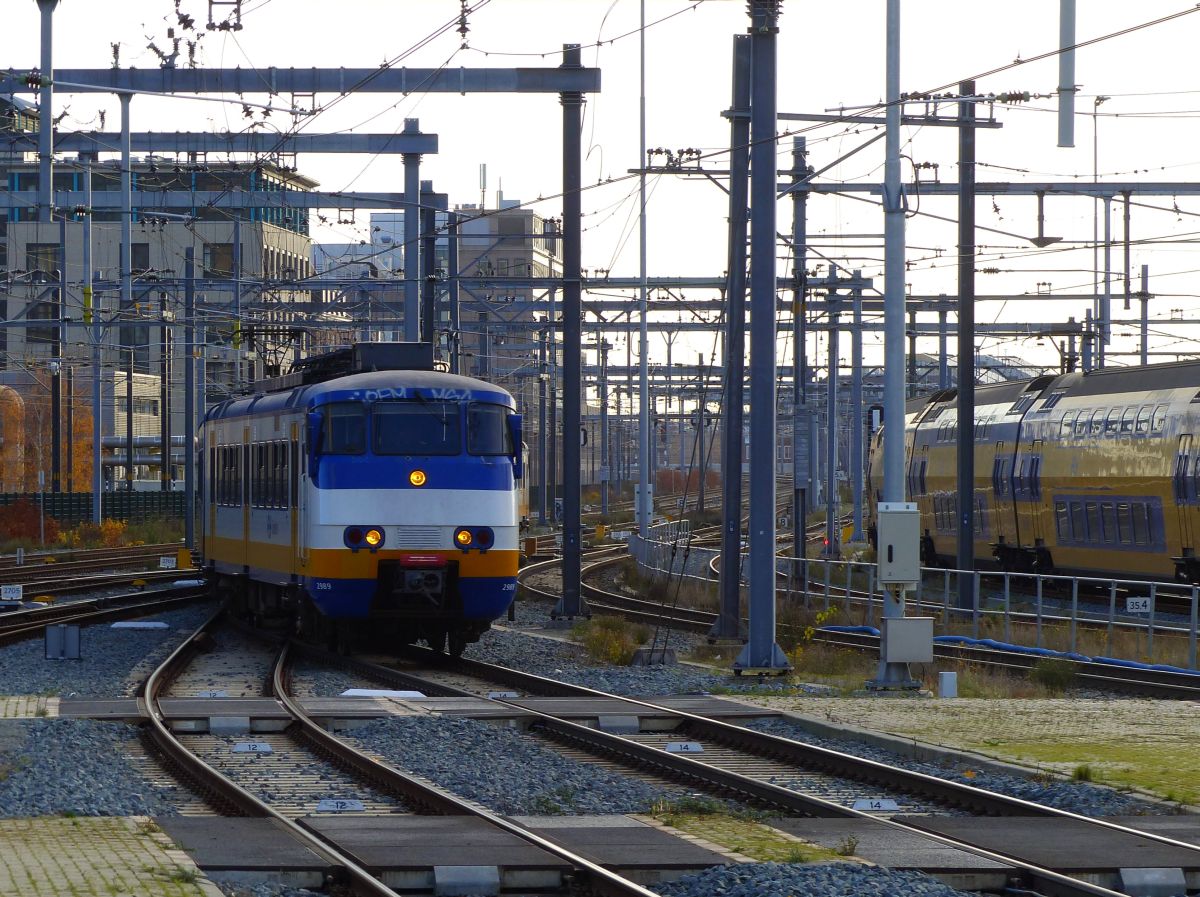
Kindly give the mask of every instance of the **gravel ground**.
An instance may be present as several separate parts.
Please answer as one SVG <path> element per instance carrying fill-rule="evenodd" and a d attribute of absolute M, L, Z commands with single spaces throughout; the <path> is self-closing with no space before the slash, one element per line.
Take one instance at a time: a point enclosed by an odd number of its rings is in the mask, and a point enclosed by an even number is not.
<path fill-rule="evenodd" d="M 395 765 L 426 778 L 447 789 L 503 815 L 574 815 L 648 813 L 655 802 L 681 797 L 686 791 L 665 790 L 602 768 L 566 758 L 528 736 L 474 720 L 450 717 L 391 717 L 354 730 L 348 740 L 383 757 Z"/>
<path fill-rule="evenodd" d="M 0 648 L 0 689 L 7 695 L 48 695 L 110 698 L 133 694 L 138 682 L 131 680 L 134 671 L 166 657 L 173 648 L 211 614 L 215 607 L 208 602 L 163 612 L 144 619 L 166 622 L 170 628 L 165 630 L 112 629 L 108 623 L 85 627 L 81 633 L 81 659 L 77 661 L 49 661 L 45 659 L 43 642 L 39 639 L 30 639 Z"/>
<path fill-rule="evenodd" d="M 1079 782 L 1034 779 L 980 770 L 966 763 L 947 765 L 924 762 L 902 757 L 888 751 L 854 741 L 821 738 L 786 720 L 768 719 L 749 723 L 748 728 L 892 765 L 900 765 L 910 770 L 1088 816 L 1141 815 L 1157 815 L 1171 812 L 1166 806 L 1152 803 L 1110 789 Z"/>
<path fill-rule="evenodd" d="M 0 720 L 0 818 L 68 814 L 83 816 L 178 815 L 174 802 L 175 789 L 162 790 L 146 781 L 124 757 L 127 742 L 137 738 L 137 728 L 126 724 L 85 720 Z"/>
<path fill-rule="evenodd" d="M 763 863 L 712 867 L 697 874 L 689 875 L 672 882 L 653 885 L 652 889 L 667 897 L 789 897 L 799 894 L 839 897 L 844 894 L 859 897 L 974 897 L 949 887 L 920 872 L 894 872 L 886 869 L 847 863 L 811 865 Z"/>
<path fill-rule="evenodd" d="M 327 893 L 301 888 L 295 888 L 276 883 L 265 883 L 253 885 L 239 884 L 223 880 L 219 873 L 206 873 L 207 877 L 216 884 L 227 897 L 327 897 Z"/>

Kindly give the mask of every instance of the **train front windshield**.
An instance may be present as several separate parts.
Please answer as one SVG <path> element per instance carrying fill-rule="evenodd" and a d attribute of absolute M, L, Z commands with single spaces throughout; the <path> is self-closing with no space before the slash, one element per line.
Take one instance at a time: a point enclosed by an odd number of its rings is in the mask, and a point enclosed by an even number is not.
<path fill-rule="evenodd" d="M 462 449 L 462 432 L 461 407 L 458 403 L 440 402 L 383 401 L 375 404 L 372 411 L 373 434 L 373 451 L 379 455 L 458 455 Z"/>

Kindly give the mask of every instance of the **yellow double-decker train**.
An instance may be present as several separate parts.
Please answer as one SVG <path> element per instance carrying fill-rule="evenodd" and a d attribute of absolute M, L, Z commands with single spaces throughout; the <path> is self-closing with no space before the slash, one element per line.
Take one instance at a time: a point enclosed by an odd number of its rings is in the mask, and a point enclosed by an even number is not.
<path fill-rule="evenodd" d="M 1030 380 L 977 387 L 972 432 L 960 432 L 954 388 L 909 402 L 906 413 L 906 495 L 921 508 L 923 563 L 954 565 L 960 497 L 956 482 L 956 452 L 960 438 L 974 444 L 975 479 L 968 499 L 974 502 L 975 563 L 1013 570 L 1200 582 L 1197 538 L 1200 534 L 1200 361 L 1044 376 Z M 869 469 L 869 511 L 872 522 L 881 487 L 881 430 L 873 438 Z"/>

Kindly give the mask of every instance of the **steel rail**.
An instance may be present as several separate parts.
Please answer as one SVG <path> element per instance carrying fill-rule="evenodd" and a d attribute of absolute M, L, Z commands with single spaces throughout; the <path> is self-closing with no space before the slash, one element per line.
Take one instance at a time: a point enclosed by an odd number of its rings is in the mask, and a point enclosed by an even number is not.
<path fill-rule="evenodd" d="M 312 720 L 289 692 L 287 674 L 287 657 L 290 645 L 285 645 L 278 656 L 273 674 L 273 687 L 276 696 L 301 727 L 307 740 L 372 781 L 384 783 L 390 790 L 399 791 L 415 803 L 444 815 L 468 815 L 477 818 L 567 862 L 574 870 L 588 890 L 603 897 L 657 897 L 654 893 L 520 826 L 407 774 L 392 766 L 365 755 Z"/>
<path fill-rule="evenodd" d="M 177 589 L 167 589 L 149 593 L 139 592 L 102 599 L 94 599 L 61 605 L 51 605 L 44 608 L 16 611 L 0 616 L 0 646 L 41 636 L 47 624 L 77 623 L 84 625 L 135 616 L 143 612 L 149 613 L 208 597 L 206 587 L 184 586 Z"/>
<path fill-rule="evenodd" d="M 236 808 L 245 816 L 273 819 L 285 828 L 287 832 L 347 877 L 353 890 L 364 897 L 398 897 L 397 892 L 386 886 L 362 866 L 333 846 L 274 809 L 216 769 L 210 766 L 178 740 L 167 725 L 159 701 L 162 692 L 186 667 L 210 628 L 224 613 L 223 608 L 215 613 L 171 653 L 146 679 L 139 701 L 149 722 L 151 737 L 160 750 L 191 779 L 223 803 Z"/>
<path fill-rule="evenodd" d="M 1043 894 L 1059 897 L 1107 897 L 1118 893 L 1003 854 L 890 819 L 879 817 L 727 770 L 681 754 L 676 754 L 529 708 L 513 699 L 496 699 L 526 717 L 535 717 L 531 727 L 546 731 L 551 738 L 579 745 L 590 751 L 674 779 L 697 783 L 719 793 L 740 795 L 755 802 L 814 817 L 868 819 L 908 833 L 914 832 L 946 845 L 992 861 L 1012 866 Z M 1060 816 L 1097 824 L 1096 820 L 868 760 L 758 732 L 649 702 L 610 694 L 516 670 L 461 658 L 444 658 L 441 666 L 533 691 L 558 695 L 592 696 L 627 702 L 661 716 L 680 718 L 697 731 L 706 731 L 711 739 L 791 762 L 804 755 L 803 766 L 918 793 L 941 793 L 938 799 L 961 806 L 989 807 L 1008 816 Z M 474 697 L 478 695 L 385 667 L 359 662 L 356 669 L 386 682 L 403 682 L 429 692 L 450 690 Z M 1150 838 L 1168 844 L 1200 851 L 1198 847 L 1168 838 Z M 1103 826 L 1143 838 L 1146 834 L 1111 824 Z M 342 658 L 326 655 L 332 662 L 340 663 Z M 746 740 L 742 746 L 733 741 L 736 736 Z M 425 651 L 431 659 L 445 656 Z M 872 772 L 864 777 L 863 768 Z"/>
<path fill-rule="evenodd" d="M 176 552 L 185 546 L 181 542 L 109 548 L 85 549 L 63 548 L 59 550 L 43 550 L 25 553 L 23 564 L 17 564 L 16 555 L 8 554 L 0 555 L 0 569 L 16 567 L 36 568 L 43 565 L 50 566 L 60 563 L 57 559 L 67 555 L 72 562 L 79 561 L 106 560 L 111 556 L 122 557 L 132 553 L 144 553 L 148 556 L 160 555 L 169 552 Z M 48 558 L 56 559 L 47 563 Z"/>

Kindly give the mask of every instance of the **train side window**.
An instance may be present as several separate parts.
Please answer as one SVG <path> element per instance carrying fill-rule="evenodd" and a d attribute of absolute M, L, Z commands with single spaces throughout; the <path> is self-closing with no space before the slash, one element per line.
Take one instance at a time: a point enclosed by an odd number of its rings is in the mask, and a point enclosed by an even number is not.
<path fill-rule="evenodd" d="M 1087 537 L 1086 541 L 1094 543 L 1102 541 L 1102 536 L 1099 507 L 1097 502 L 1085 502 L 1087 530 Z"/>
<path fill-rule="evenodd" d="M 1067 503 L 1063 501 L 1055 501 L 1055 510 L 1056 536 L 1060 542 L 1071 540 L 1070 531 L 1070 520 Z"/>
<path fill-rule="evenodd" d="M 1152 410 L 1150 406 L 1142 406 L 1137 411 L 1135 432 L 1143 436 L 1150 431 L 1150 426 Z"/>
<path fill-rule="evenodd" d="M 1194 501 L 1200 498 L 1200 454 L 1195 458 L 1192 476 L 1187 492 L 1187 499 Z"/>
<path fill-rule="evenodd" d="M 1004 495 L 1003 480 L 1001 475 L 1003 467 L 1003 459 L 997 456 L 994 460 L 992 477 L 993 491 L 995 495 L 1000 496 Z"/>
<path fill-rule="evenodd" d="M 290 500 L 289 506 L 295 508 L 299 505 L 298 499 L 299 459 L 299 442 L 293 439 L 290 444 L 290 455 L 289 478 L 290 486 L 289 490 Z"/>
<path fill-rule="evenodd" d="M 1148 545 L 1150 541 L 1150 529 L 1147 505 L 1143 502 L 1134 502 L 1132 506 L 1134 544 L 1139 545 Z"/>
<path fill-rule="evenodd" d="M 1104 416 L 1105 412 L 1101 409 L 1097 409 L 1092 414 L 1090 422 L 1090 435 L 1094 437 L 1102 436 L 1104 431 Z"/>
<path fill-rule="evenodd" d="M 1122 435 L 1131 435 L 1134 431 L 1134 427 L 1137 410 L 1131 407 L 1126 407 L 1122 413 L 1120 423 L 1120 431 Z"/>
<path fill-rule="evenodd" d="M 982 496 L 976 495 L 975 500 L 974 529 L 977 536 L 985 536 L 987 532 L 986 525 L 985 502 Z"/>
<path fill-rule="evenodd" d="M 271 442 L 271 469 L 270 478 L 271 482 L 270 507 L 279 508 L 283 507 L 283 484 L 284 480 L 283 475 L 286 469 L 285 456 L 280 442 Z"/>
<path fill-rule="evenodd" d="M 1086 542 L 1086 524 L 1083 503 L 1076 501 L 1070 502 L 1071 522 L 1071 533 L 1072 541 L 1076 543 L 1082 543 Z"/>
<path fill-rule="evenodd" d="M 1133 545 L 1133 529 L 1131 507 L 1128 502 L 1119 502 L 1116 507 L 1117 515 L 1118 537 L 1121 544 L 1126 545 Z"/>
<path fill-rule="evenodd" d="M 925 495 L 927 491 L 926 486 L 927 459 L 923 458 L 921 462 L 919 476 L 920 493 Z"/>
<path fill-rule="evenodd" d="M 1088 435 L 1089 431 L 1089 424 L 1091 417 L 1091 411 L 1087 409 L 1082 409 L 1077 415 L 1074 426 L 1075 428 L 1074 434 L 1076 438 L 1082 437 Z"/>
<path fill-rule="evenodd" d="M 1031 458 L 1030 464 L 1029 487 L 1032 499 L 1036 499 L 1040 498 L 1040 469 L 1041 455 L 1036 455 Z"/>
<path fill-rule="evenodd" d="M 1017 498 L 1021 498 L 1025 497 L 1026 485 L 1025 478 L 1026 464 L 1027 458 L 1023 455 L 1017 463 L 1015 474 L 1013 478 L 1014 489 L 1014 493 Z"/>
<path fill-rule="evenodd" d="M 1104 424 L 1104 435 L 1107 437 L 1112 437 L 1117 435 L 1120 429 L 1120 420 L 1121 410 L 1116 408 L 1108 409 Z"/>
<path fill-rule="evenodd" d="M 1167 405 L 1159 405 L 1154 408 L 1151 418 L 1151 432 L 1160 433 L 1165 430 L 1165 426 L 1167 411 Z"/>
<path fill-rule="evenodd" d="M 1078 411 L 1068 410 L 1063 413 L 1060 424 L 1060 438 L 1065 440 L 1071 438 L 1074 432 L 1075 421 L 1078 415 Z"/>
<path fill-rule="evenodd" d="M 323 406 L 324 420 L 324 435 L 322 452 L 326 454 L 363 454 L 366 448 L 366 413 L 362 402 L 347 401 L 329 403 Z"/>
<path fill-rule="evenodd" d="M 1113 502 L 1105 502 L 1100 505 L 1103 530 L 1103 542 L 1110 544 L 1114 544 L 1118 542 L 1117 532 L 1115 506 Z"/>

